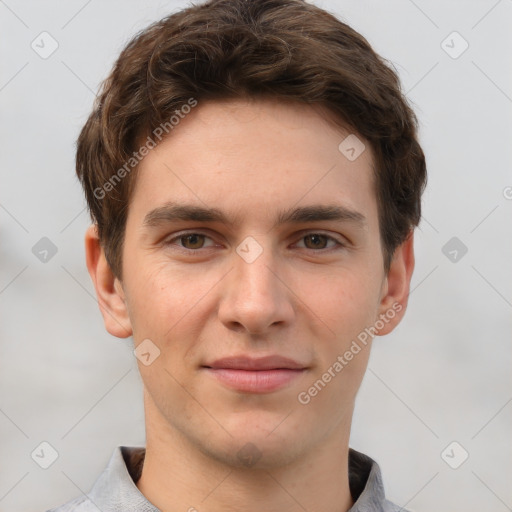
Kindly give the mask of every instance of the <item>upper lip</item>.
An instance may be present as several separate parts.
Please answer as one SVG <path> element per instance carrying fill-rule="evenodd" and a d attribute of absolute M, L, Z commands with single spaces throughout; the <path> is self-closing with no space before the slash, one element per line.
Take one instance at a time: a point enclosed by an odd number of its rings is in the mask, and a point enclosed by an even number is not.
<path fill-rule="evenodd" d="M 229 369 L 252 370 L 292 369 L 296 370 L 301 369 L 305 369 L 306 366 L 292 359 L 277 355 L 265 356 L 267 357 L 254 358 L 243 356 L 226 357 L 219 359 L 203 366 L 214 369 Z"/>

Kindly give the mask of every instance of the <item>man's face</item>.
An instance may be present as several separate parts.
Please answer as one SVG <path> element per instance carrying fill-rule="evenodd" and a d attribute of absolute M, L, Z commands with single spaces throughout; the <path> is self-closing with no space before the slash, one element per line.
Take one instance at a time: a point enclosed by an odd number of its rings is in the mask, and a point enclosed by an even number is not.
<path fill-rule="evenodd" d="M 307 106 L 265 101 L 202 102 L 140 163 L 135 190 L 129 208 L 123 252 L 122 291 L 136 347 L 145 339 L 152 359 L 156 345 L 161 353 L 149 366 L 138 362 L 145 389 L 148 435 L 181 437 L 184 442 L 215 459 L 243 466 L 242 454 L 250 450 L 263 468 L 295 461 L 330 438 L 348 435 L 355 397 L 367 365 L 370 342 L 340 367 L 336 365 L 364 329 L 371 327 L 390 306 L 386 298 L 389 283 L 383 267 L 370 146 L 353 162 L 337 148 L 347 135 L 326 121 L 319 112 Z M 181 220 L 173 217 L 173 205 L 215 210 L 226 218 L 222 220 Z M 320 215 L 290 215 L 295 209 L 337 207 L 340 215 L 330 219 Z M 307 391 L 330 369 L 331 379 L 315 392 Z"/>

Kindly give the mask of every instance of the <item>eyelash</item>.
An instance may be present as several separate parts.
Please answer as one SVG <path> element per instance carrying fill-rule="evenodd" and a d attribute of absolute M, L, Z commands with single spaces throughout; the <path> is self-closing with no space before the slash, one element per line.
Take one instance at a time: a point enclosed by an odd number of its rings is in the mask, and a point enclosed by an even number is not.
<path fill-rule="evenodd" d="M 199 253 L 199 252 L 208 248 L 191 249 L 183 248 L 172 242 L 176 241 L 191 235 L 199 235 L 211 239 L 207 234 L 200 231 L 188 231 L 179 233 L 171 238 L 167 240 L 163 243 L 167 246 L 174 246 L 178 251 L 191 256 Z M 325 253 L 345 248 L 346 245 L 337 239 L 327 234 L 320 231 L 310 231 L 303 234 L 298 240 L 302 240 L 308 236 L 315 235 L 319 235 L 326 237 L 327 241 L 334 241 L 337 245 L 331 248 L 315 249 L 304 248 L 307 251 L 311 251 L 317 253 Z"/>

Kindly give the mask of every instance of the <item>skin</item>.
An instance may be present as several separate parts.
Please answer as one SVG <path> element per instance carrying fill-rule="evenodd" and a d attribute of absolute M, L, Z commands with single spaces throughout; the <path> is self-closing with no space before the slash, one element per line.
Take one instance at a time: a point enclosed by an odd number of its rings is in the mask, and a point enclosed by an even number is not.
<path fill-rule="evenodd" d="M 366 369 L 371 343 L 361 350 L 306 406 L 298 401 L 298 394 L 309 389 L 362 332 L 398 303 L 402 309 L 386 322 L 379 335 L 391 333 L 405 312 L 414 262 L 412 234 L 395 252 L 389 271 L 384 273 L 370 146 L 354 161 L 349 161 L 337 148 L 349 132 L 336 127 L 321 110 L 305 105 L 258 99 L 202 102 L 141 162 L 127 220 L 123 256 L 123 281 L 111 273 L 93 226 L 86 233 L 87 262 L 107 329 L 115 337 L 133 336 L 135 347 L 148 338 L 161 352 L 149 366 L 137 361 L 143 382 L 147 441 L 144 468 L 136 487 L 159 509 L 174 512 L 194 509 L 212 511 L 346 511 L 353 505 L 348 483 L 348 446 L 354 401 Z M 201 367 L 220 357 L 242 354 L 258 357 L 274 354 L 292 358 L 308 368 L 284 388 L 268 393 L 239 392 L 225 386 Z M 149 212 L 172 201 L 219 209 L 236 222 L 165 221 L 149 226 L 143 222 Z M 335 204 L 363 215 L 364 222 L 329 220 L 274 225 L 279 211 L 316 204 Z M 249 264 L 235 250 L 250 235 L 263 250 L 257 259 Z M 238 455 L 243 447 L 254 455 L 251 464 Z M 184 229 L 199 236 L 182 238 Z"/>

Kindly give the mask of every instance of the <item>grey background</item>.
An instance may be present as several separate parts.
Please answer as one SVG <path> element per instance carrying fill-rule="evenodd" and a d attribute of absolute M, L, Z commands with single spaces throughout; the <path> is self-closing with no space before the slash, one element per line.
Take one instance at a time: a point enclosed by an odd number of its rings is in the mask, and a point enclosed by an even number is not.
<path fill-rule="evenodd" d="M 511 141 L 512 129 L 512 0 L 453 1 L 399 0 L 388 1 L 316 1 L 342 18 L 363 34 L 379 53 L 394 63 L 421 122 L 421 139 L 427 158 L 430 182 L 424 198 L 424 218 L 416 235 L 417 262 L 407 315 L 395 333 L 375 341 L 369 368 L 358 398 L 350 444 L 380 462 L 389 499 L 414 511 L 447 510 L 453 511 L 512 510 L 511 469 L 512 465 L 511 308 L 512 241 L 510 226 L 512 207 Z M 187 4 L 180 1 L 42 1 L 0 0 L 0 142 L 0 230 L 1 236 L 0 305 L 2 309 L 0 359 L 0 511 L 44 511 L 88 490 L 118 445 L 144 445 L 144 431 L 141 383 L 129 340 L 119 340 L 106 334 L 84 263 L 83 236 L 89 220 L 74 172 L 74 142 L 92 104 L 97 87 L 130 37 L 151 22 Z M 36 464 L 30 454 L 45 440 L 58 451 L 58 459 L 46 470 Z M 458 469 L 451 469 L 440 454 L 454 440 L 470 454 Z M 44 60 L 30 46 L 42 31 L 49 32 L 60 47 Z M 441 43 L 455 30 L 469 43 L 469 48 L 456 59 L 447 54 Z M 45 264 L 31 250 L 42 237 L 48 237 L 58 250 Z M 454 236 L 469 249 L 454 262 L 442 252 L 444 245 Z M 463 448 L 448 450 L 452 464 L 460 458 Z M 454 53 L 462 48 L 460 39 L 447 39 Z"/>

